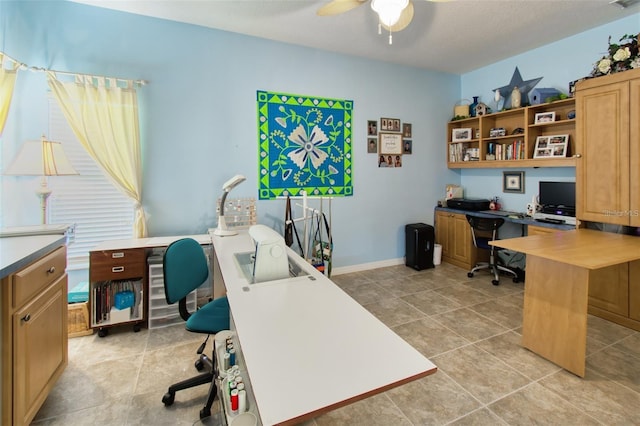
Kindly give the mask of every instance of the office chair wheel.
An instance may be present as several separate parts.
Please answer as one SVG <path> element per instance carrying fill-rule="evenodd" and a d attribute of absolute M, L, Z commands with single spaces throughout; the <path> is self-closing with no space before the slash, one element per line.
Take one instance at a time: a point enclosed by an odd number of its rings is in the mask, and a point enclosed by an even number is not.
<path fill-rule="evenodd" d="M 499 281 L 494 279 L 493 281 L 492 279 L 492 284 L 496 286 L 499 285 Z"/>
<path fill-rule="evenodd" d="M 162 397 L 162 401 L 165 406 L 169 406 L 172 405 L 175 399 L 175 393 L 169 392 L 168 392 Z"/>
<path fill-rule="evenodd" d="M 519 281 L 520 280 L 516 277 L 513 278 L 513 283 L 518 283 Z"/>
<path fill-rule="evenodd" d="M 199 416 L 201 420 L 203 419 L 211 416 L 211 411 L 209 408 L 205 407 L 199 411 Z"/>
<path fill-rule="evenodd" d="M 108 329 L 102 328 L 101 327 L 98 331 L 98 336 L 102 338 L 108 335 Z"/>
<path fill-rule="evenodd" d="M 204 363 L 201 359 L 199 359 L 194 362 L 194 365 L 197 370 L 197 371 L 201 371 L 205 368 Z"/>
<path fill-rule="evenodd" d="M 141 325 L 137 323 L 133 325 L 133 331 L 137 333 L 138 332 L 141 330 Z"/>
<path fill-rule="evenodd" d="M 467 275 L 470 279 L 471 278 L 474 276 L 474 273 L 470 272 L 468 272 Z"/>

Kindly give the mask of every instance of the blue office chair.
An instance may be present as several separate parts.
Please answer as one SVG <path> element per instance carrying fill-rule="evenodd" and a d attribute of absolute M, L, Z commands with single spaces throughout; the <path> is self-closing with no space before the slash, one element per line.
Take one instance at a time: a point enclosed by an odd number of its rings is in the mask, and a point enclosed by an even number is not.
<path fill-rule="evenodd" d="M 185 238 L 176 241 L 169 245 L 165 252 L 163 261 L 164 285 L 166 300 L 169 305 L 178 302 L 180 315 L 186 322 L 186 329 L 191 332 L 207 334 L 207 338 L 197 351 L 199 358 L 194 364 L 198 371 L 207 370 L 199 375 L 172 385 L 168 389 L 162 400 L 165 406 L 173 405 L 176 391 L 193 387 L 204 384 L 210 384 L 208 398 L 205 406 L 200 412 L 200 419 L 211 416 L 211 407 L 216 396 L 215 341 L 211 358 L 207 357 L 203 352 L 210 334 L 215 334 L 223 330 L 228 330 L 230 325 L 229 314 L 229 305 L 226 297 L 220 297 L 209 302 L 193 313 L 188 313 L 186 300 L 187 295 L 203 284 L 208 276 L 209 270 L 205 254 L 200 244 L 192 238 Z"/>
<path fill-rule="evenodd" d="M 491 284 L 499 285 L 499 274 L 501 271 L 513 277 L 513 283 L 518 283 L 518 276 L 516 272 L 502 265 L 498 265 L 496 253 L 501 249 L 497 247 L 490 245 L 489 242 L 496 240 L 498 236 L 498 229 L 502 226 L 505 221 L 503 218 L 488 218 L 466 215 L 466 218 L 471 227 L 471 231 L 473 242 L 475 247 L 481 249 L 489 250 L 489 262 L 480 262 L 473 267 L 467 274 L 469 278 L 473 277 L 475 272 L 484 269 L 489 269 L 494 276 Z"/>

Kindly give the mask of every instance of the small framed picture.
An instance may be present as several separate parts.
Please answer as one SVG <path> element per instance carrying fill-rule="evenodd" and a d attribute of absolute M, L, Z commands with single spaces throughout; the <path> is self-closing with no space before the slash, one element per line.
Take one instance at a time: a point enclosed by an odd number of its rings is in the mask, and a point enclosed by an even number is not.
<path fill-rule="evenodd" d="M 368 120 L 367 125 L 367 135 L 370 136 L 376 136 L 378 131 L 377 125 L 377 121 L 373 120 Z"/>
<path fill-rule="evenodd" d="M 394 131 L 395 123 L 397 120 L 398 124 L 398 130 L 396 131 L 399 131 L 399 119 L 389 118 L 381 118 L 380 121 L 380 130 L 383 131 Z"/>
<path fill-rule="evenodd" d="M 379 154 L 402 154 L 403 152 L 402 136 L 401 133 L 386 133 L 380 132 L 379 137 Z"/>
<path fill-rule="evenodd" d="M 395 132 L 400 132 L 400 120 L 398 119 L 393 119 L 392 125 L 392 129 L 389 129 Z"/>
<path fill-rule="evenodd" d="M 404 139 L 403 142 L 403 154 L 412 154 L 412 140 L 406 139 Z"/>
<path fill-rule="evenodd" d="M 524 193 L 524 171 L 503 171 L 503 192 L 508 193 Z"/>
<path fill-rule="evenodd" d="M 452 142 L 457 142 L 470 141 L 472 138 L 472 129 L 470 128 L 457 128 L 452 130 Z"/>
<path fill-rule="evenodd" d="M 377 153 L 377 145 L 378 147 L 377 139 L 375 138 L 368 138 L 367 143 L 367 152 L 370 153 Z"/>
<path fill-rule="evenodd" d="M 555 121 L 555 112 L 546 112 L 542 113 L 537 113 L 535 114 L 534 123 L 536 124 L 547 123 Z"/>
<path fill-rule="evenodd" d="M 553 158 L 566 157 L 568 150 L 569 135 L 551 135 L 547 136 L 537 136 L 536 141 L 533 158 Z"/>
<path fill-rule="evenodd" d="M 403 123 L 402 128 L 403 138 L 411 138 L 412 136 L 412 125 L 409 123 Z"/>

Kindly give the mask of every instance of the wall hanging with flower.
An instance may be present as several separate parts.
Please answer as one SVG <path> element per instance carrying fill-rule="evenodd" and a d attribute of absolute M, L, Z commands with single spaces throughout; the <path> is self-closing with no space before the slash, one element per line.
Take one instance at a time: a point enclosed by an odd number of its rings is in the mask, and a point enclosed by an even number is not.
<path fill-rule="evenodd" d="M 326 196 L 352 196 L 352 116 L 353 100 L 330 99 L 317 97 L 257 91 L 259 153 L 259 199 L 272 199 L 280 196 L 297 195 L 303 190 L 309 195 Z"/>
<path fill-rule="evenodd" d="M 635 35 L 625 34 L 619 39 L 619 43 L 612 43 L 610 36 L 608 42 L 608 53 L 595 63 L 590 76 L 595 77 L 633 69 L 640 68 L 640 56 L 639 51 L 640 37 L 640 33 Z"/>

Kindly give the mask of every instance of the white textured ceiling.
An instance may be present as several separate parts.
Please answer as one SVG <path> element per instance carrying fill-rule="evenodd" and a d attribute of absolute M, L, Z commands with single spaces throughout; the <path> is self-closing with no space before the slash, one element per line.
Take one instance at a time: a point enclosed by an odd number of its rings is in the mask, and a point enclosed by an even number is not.
<path fill-rule="evenodd" d="M 71 0 L 81 3 L 249 35 L 309 47 L 439 71 L 461 74 L 640 11 L 640 6 L 636 5 L 625 9 L 609 4 L 610 0 L 453 0 L 445 2 L 414 0 L 415 16 L 408 28 L 393 35 L 393 45 L 388 45 L 388 36 L 377 34 L 377 19 L 368 2 L 341 15 L 328 17 L 317 16 L 315 11 L 327 1 L 278 0 Z M 636 28 L 620 28 L 620 35 L 639 30 L 640 18 Z M 606 40 L 602 40 L 602 52 L 606 51 Z"/>

